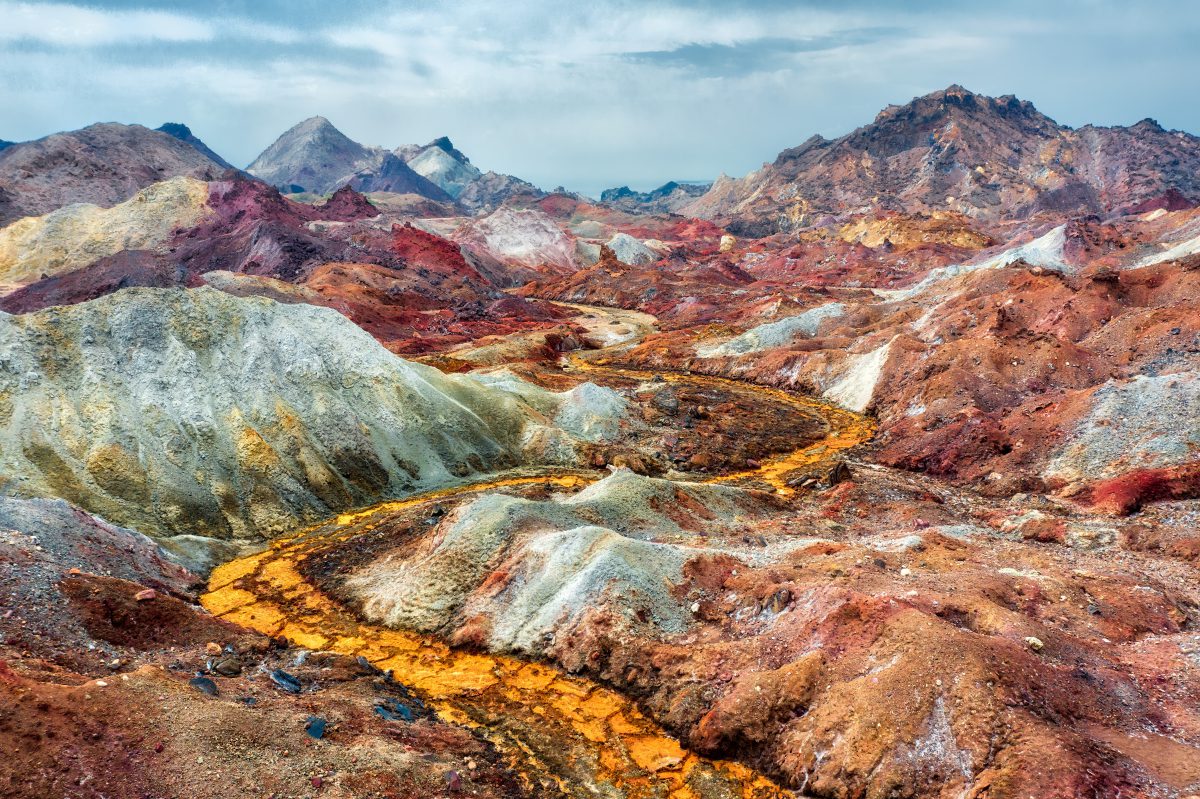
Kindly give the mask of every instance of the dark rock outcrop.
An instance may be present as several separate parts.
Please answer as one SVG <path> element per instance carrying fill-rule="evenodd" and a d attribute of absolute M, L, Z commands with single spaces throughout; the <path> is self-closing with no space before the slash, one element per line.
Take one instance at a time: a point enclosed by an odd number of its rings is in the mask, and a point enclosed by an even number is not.
<path fill-rule="evenodd" d="M 191 145 L 201 153 L 214 162 L 228 169 L 234 169 L 233 165 L 221 157 L 205 144 L 202 140 L 195 136 L 187 125 L 180 123 L 167 122 L 155 130 L 162 132 Z"/>

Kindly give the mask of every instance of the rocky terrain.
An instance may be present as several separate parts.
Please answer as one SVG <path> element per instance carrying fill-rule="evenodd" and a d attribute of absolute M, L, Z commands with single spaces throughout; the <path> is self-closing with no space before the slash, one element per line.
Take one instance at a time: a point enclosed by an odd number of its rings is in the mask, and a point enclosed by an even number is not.
<path fill-rule="evenodd" d="M 0 613 L 0 738 L 7 754 L 0 776 L 0 792 L 10 797 L 227 796 L 231 793 L 338 796 L 434 793 L 451 787 L 481 796 L 508 797 L 528 795 L 486 740 L 468 728 L 441 722 L 401 684 L 355 658 L 312 653 L 212 617 L 197 605 L 193 589 L 202 583 L 141 534 L 107 524 L 59 500 L 4 499 L 0 501 Z"/>
<path fill-rule="evenodd" d="M 428 533 L 418 513 L 377 518 L 352 553 L 333 543 L 306 556 L 307 573 L 366 617 L 406 628 L 439 630 L 456 644 L 541 655 L 631 695 L 698 753 L 742 758 L 808 796 L 885 795 L 956 796 L 983 788 L 1001 795 L 1172 795 L 1196 784 L 1195 718 L 1186 708 L 1197 699 L 1194 567 L 1129 550 L 1146 523 L 1101 522 L 1054 503 L 991 503 L 894 472 L 855 466 L 852 481 L 812 495 L 783 513 L 767 497 L 738 489 L 708 489 L 617 474 L 577 494 L 538 500 L 486 495 L 446 513 Z"/>
<path fill-rule="evenodd" d="M 1190 799 L 1200 794 L 1200 195 L 1197 137 L 1144 121 L 1128 128 L 1063 127 L 1024 101 L 949 88 L 882 111 L 873 123 L 831 141 L 816 136 L 745 178 L 606 191 L 599 201 L 480 170 L 446 138 L 390 150 L 357 144 L 317 116 L 288 131 L 243 172 L 232 171 L 185 127 L 95 126 L 0 151 L 0 672 L 0 794 L 19 796 L 554 796 L 618 798 L 1119 797 Z"/>

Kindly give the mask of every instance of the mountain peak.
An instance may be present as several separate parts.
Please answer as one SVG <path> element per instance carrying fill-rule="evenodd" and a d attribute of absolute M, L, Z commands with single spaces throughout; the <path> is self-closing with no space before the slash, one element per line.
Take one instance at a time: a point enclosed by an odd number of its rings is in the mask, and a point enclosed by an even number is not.
<path fill-rule="evenodd" d="M 186 124 L 181 123 L 167 122 L 160 126 L 157 130 L 168 134 L 178 139 L 184 140 L 192 136 L 192 132 Z"/>
<path fill-rule="evenodd" d="M 346 138 L 344 134 L 338 129 L 326 118 L 322 116 L 312 116 L 298 123 L 282 135 L 286 136 L 291 135 L 302 136 L 333 135 Z"/>
<path fill-rule="evenodd" d="M 427 150 L 431 148 L 436 148 L 446 153 L 459 162 L 463 164 L 469 164 L 469 159 L 465 154 L 455 148 L 448 136 L 441 136 L 429 143 L 423 150 Z"/>
<path fill-rule="evenodd" d="M 970 91 L 960 84 L 955 83 L 950 85 L 939 93 L 945 96 L 951 96 L 964 97 L 969 95 L 972 96 L 977 96 L 975 92 Z"/>
<path fill-rule="evenodd" d="M 249 165 L 247 172 L 276 186 L 286 186 L 288 191 L 298 187 L 319 193 L 331 192 L 343 185 L 361 171 L 377 168 L 382 158 L 382 151 L 375 151 L 353 141 L 335 127 L 325 117 L 313 116 L 298 123 L 284 133 Z"/>
<path fill-rule="evenodd" d="M 1038 111 L 1031 102 L 1019 99 L 1013 95 L 1005 95 L 995 98 L 973 92 L 959 84 L 952 84 L 946 88 L 915 97 L 906 104 L 886 106 L 877 116 L 875 122 L 878 126 L 891 120 L 926 121 L 939 117 L 959 115 L 965 113 L 969 115 L 996 115 L 1006 117 L 1026 117 L 1041 122 L 1054 123 Z"/>
<path fill-rule="evenodd" d="M 202 140 L 195 136 L 186 124 L 169 122 L 163 124 L 156 130 L 191 145 L 202 154 L 227 169 L 233 169 L 232 165 L 208 147 Z"/>

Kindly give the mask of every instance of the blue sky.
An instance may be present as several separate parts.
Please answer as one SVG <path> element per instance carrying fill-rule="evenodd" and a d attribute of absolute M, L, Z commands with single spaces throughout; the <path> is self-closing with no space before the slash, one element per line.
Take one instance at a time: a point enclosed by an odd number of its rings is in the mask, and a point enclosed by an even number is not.
<path fill-rule="evenodd" d="M 224 157 L 243 166 L 292 123 L 320 113 L 358 142 L 391 146 L 447 135 L 482 168 L 518 174 L 548 188 L 559 184 L 593 194 L 613 184 L 649 188 L 671 179 L 706 179 L 721 172 L 742 175 L 816 133 L 833 137 L 870 121 L 883 106 L 956 83 L 985 94 L 1016 94 L 1064 124 L 1130 124 L 1149 115 L 1167 127 L 1200 133 L 1200 46 L 1200 2 L 1084 0 L 989 2 L 889 2 L 885 0 L 784 2 L 501 2 L 221 1 L 0 2 L 0 139 L 24 140 L 98 121 L 183 122 Z"/>

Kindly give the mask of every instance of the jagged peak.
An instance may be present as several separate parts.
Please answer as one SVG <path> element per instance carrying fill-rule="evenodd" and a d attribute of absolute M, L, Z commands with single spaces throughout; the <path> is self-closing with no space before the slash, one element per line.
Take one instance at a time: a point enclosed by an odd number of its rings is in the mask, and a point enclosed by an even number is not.
<path fill-rule="evenodd" d="M 622 186 L 606 189 L 601 192 L 600 199 L 603 202 L 611 202 L 623 198 L 636 196 L 637 193 L 632 190 L 627 184 Z"/>
<path fill-rule="evenodd" d="M 465 164 L 469 163 L 469 158 L 463 153 L 455 147 L 448 136 L 442 136 L 433 140 L 422 149 L 436 148 L 441 150 L 446 153 L 459 162 Z"/>
<path fill-rule="evenodd" d="M 1049 120 L 1042 115 L 1030 101 L 1022 100 L 1011 94 L 993 97 L 974 92 L 957 83 L 915 98 L 902 105 L 890 104 L 880 111 L 875 120 L 876 125 L 895 119 L 932 116 L 940 114 L 952 114 L 960 112 L 1003 115 L 1008 116 L 1018 115 Z"/>
<path fill-rule="evenodd" d="M 185 138 L 193 135 L 191 130 L 185 123 L 166 122 L 156 129 L 160 132 L 167 133 L 177 138 Z"/>

